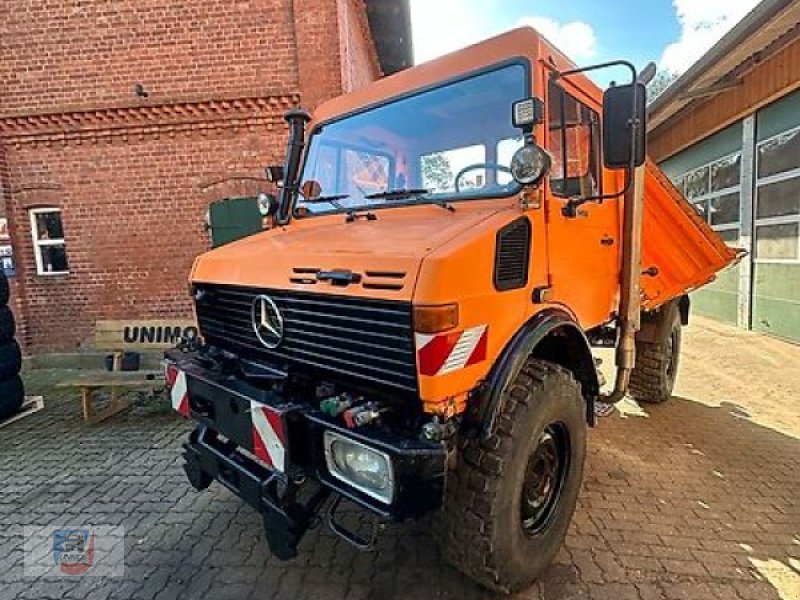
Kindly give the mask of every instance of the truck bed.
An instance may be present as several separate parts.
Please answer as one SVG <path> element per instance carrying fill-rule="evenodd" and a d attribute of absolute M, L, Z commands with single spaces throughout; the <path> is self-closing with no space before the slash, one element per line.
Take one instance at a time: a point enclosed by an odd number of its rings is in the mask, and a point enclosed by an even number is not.
<path fill-rule="evenodd" d="M 655 275 L 645 274 L 641 277 L 642 303 L 644 309 L 651 310 L 673 298 L 698 288 L 714 280 L 717 272 L 737 262 L 745 254 L 743 250 L 727 246 L 654 163 L 648 159 L 645 178 L 642 265 L 643 274 L 654 267 L 658 270 Z"/>

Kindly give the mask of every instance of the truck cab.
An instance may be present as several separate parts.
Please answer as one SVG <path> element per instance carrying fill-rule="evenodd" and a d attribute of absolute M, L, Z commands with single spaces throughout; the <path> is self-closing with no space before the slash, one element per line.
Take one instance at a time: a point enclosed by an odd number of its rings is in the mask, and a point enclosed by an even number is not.
<path fill-rule="evenodd" d="M 677 366 L 680 325 L 689 316 L 685 292 L 706 282 L 736 258 L 651 164 L 635 157 L 636 130 L 643 131 L 644 114 L 636 114 L 637 82 L 629 85 L 635 103 L 613 117 L 628 152 L 621 164 L 608 160 L 615 150 L 609 98 L 540 34 L 526 27 L 384 79 L 319 106 L 312 114 L 291 110 L 286 164 L 268 170 L 280 186 L 271 229 L 199 256 L 189 278 L 203 344 L 188 344 L 167 355 L 167 378 L 174 408 L 198 424 L 185 446 L 186 472 L 197 490 L 219 481 L 262 513 L 269 547 L 281 558 L 295 557 L 302 534 L 321 510 L 333 531 L 359 547 L 369 548 L 374 534 L 348 530 L 336 517 L 343 498 L 371 511 L 377 521 L 415 519 L 437 510 L 437 538 L 443 553 L 454 565 L 487 587 L 508 591 L 527 587 L 558 551 L 576 503 L 585 456 L 586 428 L 595 423 L 595 404 L 602 399 L 591 343 L 625 346 L 614 401 L 630 388 L 643 399 L 668 399 Z M 634 346 L 654 359 L 636 368 Z"/>

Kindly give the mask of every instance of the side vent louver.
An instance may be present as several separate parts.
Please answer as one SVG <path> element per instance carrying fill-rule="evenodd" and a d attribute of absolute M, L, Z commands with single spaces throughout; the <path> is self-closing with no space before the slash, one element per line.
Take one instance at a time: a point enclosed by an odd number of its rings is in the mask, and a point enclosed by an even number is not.
<path fill-rule="evenodd" d="M 497 290 L 502 291 L 524 287 L 527 283 L 531 240 L 531 225 L 528 217 L 522 217 L 510 223 L 498 231 L 496 238 L 496 252 L 495 261 L 494 284 Z"/>

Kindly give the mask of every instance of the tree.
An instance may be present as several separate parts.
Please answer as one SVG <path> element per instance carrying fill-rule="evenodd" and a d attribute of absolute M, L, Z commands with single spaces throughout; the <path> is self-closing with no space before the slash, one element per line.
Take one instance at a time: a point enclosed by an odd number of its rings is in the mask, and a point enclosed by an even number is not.
<path fill-rule="evenodd" d="M 675 72 L 664 70 L 660 70 L 655 76 L 651 82 L 647 85 L 647 99 L 648 103 L 652 102 L 670 86 L 679 76 L 679 74 Z"/>
<path fill-rule="evenodd" d="M 440 192 L 452 189 L 454 176 L 448 159 L 441 153 L 434 153 L 421 158 L 422 179 L 424 187 Z"/>

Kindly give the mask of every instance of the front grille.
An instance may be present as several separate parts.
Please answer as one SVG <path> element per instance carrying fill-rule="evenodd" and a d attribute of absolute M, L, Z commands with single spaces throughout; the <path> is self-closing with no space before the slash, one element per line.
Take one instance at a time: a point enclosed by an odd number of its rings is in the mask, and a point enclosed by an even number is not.
<path fill-rule="evenodd" d="M 412 312 L 410 303 L 229 286 L 197 285 L 201 297 L 196 306 L 199 327 L 207 343 L 254 361 L 262 361 L 291 370 L 307 367 L 332 375 L 377 387 L 417 393 L 415 353 L 412 338 Z M 284 319 L 284 339 L 276 349 L 268 349 L 258 340 L 252 322 L 253 299 L 262 294 L 267 295 L 275 302 Z"/>

